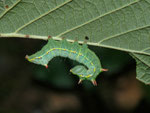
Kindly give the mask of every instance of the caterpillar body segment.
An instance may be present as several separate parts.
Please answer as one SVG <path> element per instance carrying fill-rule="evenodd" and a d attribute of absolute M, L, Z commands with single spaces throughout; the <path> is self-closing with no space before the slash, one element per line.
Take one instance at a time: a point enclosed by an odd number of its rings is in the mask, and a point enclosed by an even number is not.
<path fill-rule="evenodd" d="M 75 60 L 84 65 L 78 65 L 72 68 L 70 71 L 74 74 L 78 76 L 79 76 L 80 80 L 78 81 L 82 82 L 81 81 L 86 79 L 92 81 L 92 82 L 95 86 L 96 82 L 95 79 L 103 69 L 102 70 L 101 64 L 99 59 L 94 52 L 93 52 L 89 49 L 85 43 L 83 45 L 79 45 L 77 41 L 76 41 L 73 43 L 71 43 L 64 39 L 60 41 L 56 41 L 49 37 L 48 42 L 41 50 L 30 56 L 26 56 L 27 60 L 36 64 L 39 64 L 48 67 L 48 62 L 52 59 L 57 56 L 66 57 L 71 58 L 69 59 Z"/>
<path fill-rule="evenodd" d="M 83 79 L 85 79 L 86 78 L 85 74 L 88 70 L 84 67 L 86 66 L 80 65 L 78 65 L 74 67 L 69 71 Z"/>

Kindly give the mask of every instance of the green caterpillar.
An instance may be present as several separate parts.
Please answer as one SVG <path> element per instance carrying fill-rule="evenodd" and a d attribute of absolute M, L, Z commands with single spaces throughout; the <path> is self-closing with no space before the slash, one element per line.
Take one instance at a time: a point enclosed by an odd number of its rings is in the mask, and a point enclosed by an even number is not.
<path fill-rule="evenodd" d="M 57 56 L 66 57 L 70 58 L 70 59 L 78 61 L 80 63 L 85 65 L 86 66 L 81 65 L 77 65 L 69 71 L 76 75 L 80 78 L 78 83 L 81 83 L 83 79 L 84 80 L 89 80 L 95 85 L 97 85 L 95 78 L 99 75 L 99 73 L 103 71 L 107 71 L 107 69 L 102 69 L 101 64 L 99 59 L 94 52 L 93 52 L 89 49 L 85 43 L 83 45 L 79 45 L 77 41 L 73 42 L 75 43 L 70 43 L 66 41 L 68 40 L 63 39 L 60 41 L 56 41 L 49 37 L 48 42 L 41 50 L 34 54 L 30 56 L 26 55 L 26 59 L 31 62 L 45 66 L 47 69 L 48 67 L 48 62 L 53 58 Z"/>

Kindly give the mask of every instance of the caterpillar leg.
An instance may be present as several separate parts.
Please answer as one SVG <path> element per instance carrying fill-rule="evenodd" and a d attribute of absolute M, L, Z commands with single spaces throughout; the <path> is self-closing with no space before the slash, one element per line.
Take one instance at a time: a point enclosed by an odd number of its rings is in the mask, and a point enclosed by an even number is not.
<path fill-rule="evenodd" d="M 48 65 L 46 63 L 45 66 L 46 70 L 48 67 Z"/>
<path fill-rule="evenodd" d="M 78 84 L 81 84 L 83 80 L 81 79 L 79 79 Z"/>
<path fill-rule="evenodd" d="M 95 86 L 97 86 L 97 84 L 96 80 L 91 80 L 92 84 Z"/>

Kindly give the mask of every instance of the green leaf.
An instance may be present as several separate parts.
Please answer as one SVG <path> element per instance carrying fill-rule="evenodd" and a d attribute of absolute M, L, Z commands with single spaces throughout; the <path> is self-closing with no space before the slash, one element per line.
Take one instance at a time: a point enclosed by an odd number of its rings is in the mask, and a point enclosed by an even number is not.
<path fill-rule="evenodd" d="M 136 78 L 141 81 L 145 83 L 146 84 L 150 84 L 150 57 L 147 55 L 136 54 L 132 54 L 132 55 L 136 60 L 136 66 L 137 64 L 136 68 L 137 76 Z"/>
<path fill-rule="evenodd" d="M 133 53 L 137 55 L 142 53 L 142 59 L 147 59 L 143 65 L 143 60 L 138 60 L 138 67 L 146 67 L 147 71 L 149 71 L 149 65 L 148 61 L 150 53 L 150 0 L 0 0 L 0 37 L 17 37 L 28 38 L 28 37 L 36 39 L 42 39 L 47 40 L 48 36 L 49 35 L 53 36 L 55 40 L 61 40 L 61 37 L 66 37 L 68 41 L 72 42 L 77 38 L 81 44 L 84 40 L 85 36 L 88 36 L 89 38 L 88 44 L 93 45 L 115 49 L 128 52 Z M 144 77 L 149 78 L 150 76 L 149 74 L 144 74 Z M 138 75 L 143 71 L 138 68 Z M 147 83 L 143 78 L 139 79 Z"/>

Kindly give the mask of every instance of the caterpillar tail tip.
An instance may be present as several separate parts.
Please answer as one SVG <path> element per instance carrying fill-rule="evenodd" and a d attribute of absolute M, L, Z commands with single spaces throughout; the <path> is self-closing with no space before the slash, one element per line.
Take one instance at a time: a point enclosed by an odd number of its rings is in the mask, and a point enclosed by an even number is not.
<path fill-rule="evenodd" d="M 96 80 L 92 80 L 92 84 L 95 86 L 97 86 L 97 84 Z"/>
<path fill-rule="evenodd" d="M 109 70 L 107 69 L 101 69 L 101 71 L 105 72 Z"/>

